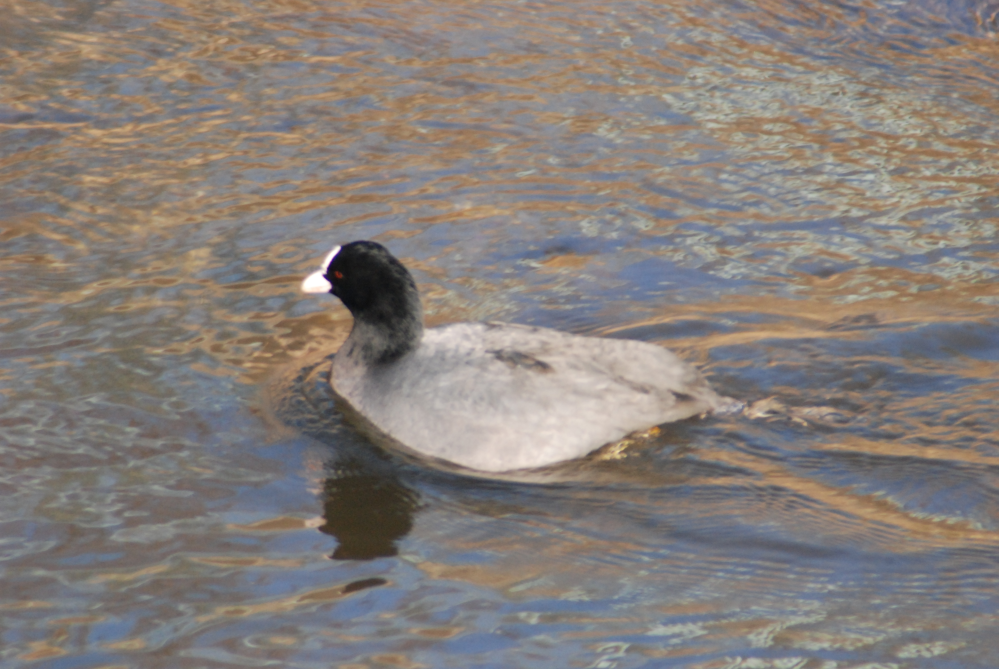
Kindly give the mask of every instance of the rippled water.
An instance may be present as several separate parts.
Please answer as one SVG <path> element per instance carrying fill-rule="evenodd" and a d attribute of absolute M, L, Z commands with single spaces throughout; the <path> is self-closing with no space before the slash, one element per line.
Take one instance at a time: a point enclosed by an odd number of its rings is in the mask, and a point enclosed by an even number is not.
<path fill-rule="evenodd" d="M 999 133 L 998 4 L 987 2 L 649 2 L 313 2 L 309 0 L 114 2 L 13 0 L 0 21 L 0 516 L 0 662 L 6 667 L 688 667 L 692 668 L 995 667 L 999 655 L 999 317 Z M 415 269 L 431 323 L 491 318 L 664 343 L 706 370 L 718 390 L 751 403 L 772 397 L 790 409 L 688 422 L 533 481 L 484 480 L 433 470 L 380 451 L 341 420 L 323 384 L 324 361 L 346 334 L 350 318 L 335 300 L 298 295 L 297 284 L 335 242 L 378 238 Z"/>

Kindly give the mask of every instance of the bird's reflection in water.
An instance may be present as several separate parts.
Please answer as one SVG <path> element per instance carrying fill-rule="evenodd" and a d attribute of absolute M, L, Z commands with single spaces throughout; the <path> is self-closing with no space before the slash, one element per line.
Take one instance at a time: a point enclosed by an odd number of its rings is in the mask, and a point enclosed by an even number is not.
<path fill-rule="evenodd" d="M 323 485 L 324 524 L 318 529 L 338 540 L 338 547 L 330 557 L 339 560 L 367 560 L 398 555 L 397 542 L 407 535 L 413 526 L 413 516 L 418 509 L 419 494 L 400 481 L 398 468 L 389 457 L 351 429 L 344 429 L 342 415 L 343 407 L 338 405 L 328 383 L 332 356 L 325 355 L 306 361 L 306 365 L 283 370 L 274 380 L 271 390 L 274 414 L 280 421 L 321 442 L 335 446 L 334 456 L 325 465 L 327 475 Z"/>
<path fill-rule="evenodd" d="M 398 554 L 397 542 L 408 534 L 412 527 L 414 514 L 418 507 L 418 495 L 389 472 L 373 471 L 358 460 L 339 461 L 324 483 L 324 510 L 325 524 L 318 529 L 336 538 L 339 544 L 331 557 L 338 560 L 369 560 L 381 557 L 390 557 Z"/>

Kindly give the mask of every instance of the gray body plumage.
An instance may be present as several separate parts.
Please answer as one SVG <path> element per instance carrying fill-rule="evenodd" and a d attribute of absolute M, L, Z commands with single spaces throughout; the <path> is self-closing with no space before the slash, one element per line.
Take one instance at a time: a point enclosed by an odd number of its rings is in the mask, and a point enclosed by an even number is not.
<path fill-rule="evenodd" d="M 579 457 L 636 431 L 706 413 L 732 403 L 714 392 L 697 371 L 664 348 L 638 341 L 575 336 L 550 329 L 495 323 L 460 323 L 426 331 L 417 349 L 387 365 L 366 365 L 360 355 L 352 355 L 349 339 L 334 358 L 332 384 L 335 391 L 378 429 L 415 451 L 478 470 L 501 471 L 542 466 Z"/>

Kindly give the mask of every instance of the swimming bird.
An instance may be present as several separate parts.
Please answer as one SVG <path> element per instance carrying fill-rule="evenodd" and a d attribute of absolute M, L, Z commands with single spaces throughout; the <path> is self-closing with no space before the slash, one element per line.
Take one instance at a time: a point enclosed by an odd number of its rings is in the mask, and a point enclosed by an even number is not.
<path fill-rule="evenodd" d="M 552 329 L 494 322 L 460 323 L 424 329 L 422 304 L 412 275 L 384 246 L 372 241 L 357 241 L 332 248 L 318 270 L 302 281 L 304 293 L 330 293 L 338 297 L 354 316 L 350 334 L 333 358 L 331 384 L 334 392 L 375 429 L 412 451 L 475 470 L 497 472 L 535 468 L 581 457 L 638 430 L 734 407 L 736 401 L 717 394 L 698 371 L 665 348 L 645 342 L 574 335 Z"/>

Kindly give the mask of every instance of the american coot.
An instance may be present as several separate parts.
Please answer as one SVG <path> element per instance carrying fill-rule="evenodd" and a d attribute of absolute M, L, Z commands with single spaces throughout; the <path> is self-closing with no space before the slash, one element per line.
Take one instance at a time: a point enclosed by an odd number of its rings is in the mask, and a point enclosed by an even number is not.
<path fill-rule="evenodd" d="M 302 290 L 309 293 L 333 293 L 350 311 L 355 321 L 349 336 L 334 358 L 331 383 L 334 391 L 375 428 L 412 450 L 469 468 L 492 472 L 539 467 L 585 455 L 632 432 L 710 412 L 739 406 L 734 400 L 716 394 L 697 371 L 665 348 L 638 341 L 577 336 L 549 329 L 493 322 L 455 324 L 424 330 L 421 304 L 414 280 L 406 268 L 378 242 L 358 241 L 332 248 L 319 270 L 304 279 Z"/>

